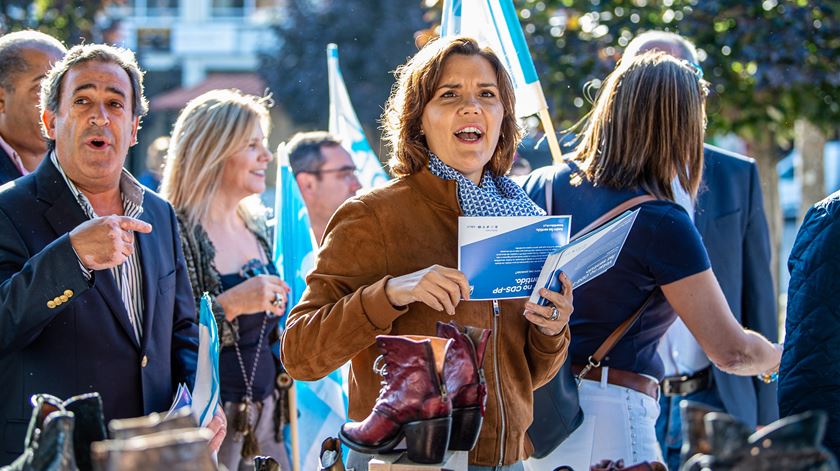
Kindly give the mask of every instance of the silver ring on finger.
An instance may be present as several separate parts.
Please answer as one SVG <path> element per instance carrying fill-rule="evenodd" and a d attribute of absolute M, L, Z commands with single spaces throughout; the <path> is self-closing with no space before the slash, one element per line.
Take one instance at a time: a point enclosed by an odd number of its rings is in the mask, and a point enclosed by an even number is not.
<path fill-rule="evenodd" d="M 275 292 L 274 296 L 275 296 L 273 301 L 270 303 L 276 308 L 282 307 L 281 306 L 283 302 L 283 299 L 280 293 Z"/>
<path fill-rule="evenodd" d="M 559 311 L 555 308 L 554 307 L 551 316 L 550 314 L 549 320 L 552 321 L 556 321 L 559 317 Z"/>

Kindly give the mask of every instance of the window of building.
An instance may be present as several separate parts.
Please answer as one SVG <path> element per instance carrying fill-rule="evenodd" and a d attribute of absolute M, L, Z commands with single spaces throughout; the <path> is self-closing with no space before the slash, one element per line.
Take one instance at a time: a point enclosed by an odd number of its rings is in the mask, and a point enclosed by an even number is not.
<path fill-rule="evenodd" d="M 137 30 L 137 44 L 138 52 L 142 53 L 147 52 L 166 52 L 171 50 L 171 33 L 169 28 L 141 28 Z"/>
<path fill-rule="evenodd" d="M 212 16 L 217 17 L 240 17 L 245 16 L 246 0 L 212 0 Z M 248 3 L 253 3 L 249 1 Z"/>

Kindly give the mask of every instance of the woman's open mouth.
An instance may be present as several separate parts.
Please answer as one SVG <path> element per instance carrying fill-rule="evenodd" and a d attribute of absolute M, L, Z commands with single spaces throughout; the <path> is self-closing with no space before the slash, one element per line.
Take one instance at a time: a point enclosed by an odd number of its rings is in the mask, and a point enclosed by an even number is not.
<path fill-rule="evenodd" d="M 456 138 L 463 142 L 470 143 L 474 143 L 480 140 L 483 136 L 483 132 L 479 129 L 475 127 L 470 126 L 461 129 L 455 132 L 454 134 Z"/>

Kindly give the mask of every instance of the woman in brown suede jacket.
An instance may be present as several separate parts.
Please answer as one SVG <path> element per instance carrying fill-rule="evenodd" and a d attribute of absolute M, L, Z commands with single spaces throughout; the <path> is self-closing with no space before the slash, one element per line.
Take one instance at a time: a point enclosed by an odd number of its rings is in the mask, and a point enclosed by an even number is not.
<path fill-rule="evenodd" d="M 303 298 L 290 315 L 282 344 L 282 359 L 289 373 L 298 380 L 317 380 L 351 360 L 349 416 L 356 421 L 366 418 L 376 402 L 381 378 L 372 369 L 377 356 L 376 335 L 435 334 L 437 321 L 447 322 L 454 317 L 459 324 L 492 329 L 484 366 L 487 389 L 487 408 L 478 442 L 470 453 L 470 469 L 520 469 L 531 449 L 525 433 L 532 420 L 532 392 L 555 375 L 566 356 L 569 343 L 568 319 L 572 311 L 571 284 L 562 276 L 565 295 L 544 290 L 542 294 L 554 304 L 543 308 L 520 299 L 496 301 L 469 301 L 469 286 L 462 272 L 456 271 L 458 216 L 502 216 L 543 214 L 506 175 L 521 134 L 515 122 L 513 89 L 509 77 L 492 50 L 479 48 L 473 39 L 457 38 L 431 42 L 397 71 L 398 82 L 382 116 L 386 135 L 392 147 L 391 169 L 398 178 L 385 186 L 347 201 L 330 220 Z M 360 457 L 351 452 L 349 467 Z"/>

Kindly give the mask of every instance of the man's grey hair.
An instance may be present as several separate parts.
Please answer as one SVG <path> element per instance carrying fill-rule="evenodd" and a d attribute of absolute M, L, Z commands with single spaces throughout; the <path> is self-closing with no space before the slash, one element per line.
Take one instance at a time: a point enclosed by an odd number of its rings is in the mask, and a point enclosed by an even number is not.
<path fill-rule="evenodd" d="M 622 57 L 629 60 L 642 52 L 652 49 L 656 49 L 655 44 L 665 44 L 674 45 L 683 52 L 677 59 L 684 59 L 695 65 L 699 65 L 699 61 L 696 47 L 687 39 L 677 34 L 670 32 L 655 30 L 651 30 L 643 33 L 635 37 L 626 47 Z"/>
<path fill-rule="evenodd" d="M 104 63 L 112 63 L 121 67 L 128 75 L 132 90 L 131 104 L 133 117 L 143 117 L 148 111 L 148 103 L 144 95 L 143 73 L 137 64 L 134 53 L 130 50 L 102 44 L 76 45 L 68 51 L 63 60 L 54 65 L 41 84 L 40 99 L 40 108 L 42 112 L 46 110 L 57 113 L 61 97 L 61 89 L 64 78 L 68 71 L 78 65 L 93 61 Z"/>
<path fill-rule="evenodd" d="M 319 171 L 325 160 L 321 151 L 322 147 L 341 146 L 341 141 L 337 137 L 327 132 L 321 131 L 313 131 L 297 133 L 291 138 L 286 147 L 288 153 L 290 164 L 294 175 L 303 172 L 315 173 Z"/>
<path fill-rule="evenodd" d="M 23 52 L 30 49 L 35 49 L 49 53 L 54 52 L 60 55 L 64 55 L 68 49 L 58 40 L 46 34 L 32 30 L 26 30 L 7 34 L 0 37 L 0 86 L 8 91 L 14 91 L 14 80 L 18 74 L 25 72 L 31 67 L 23 58 Z"/>

